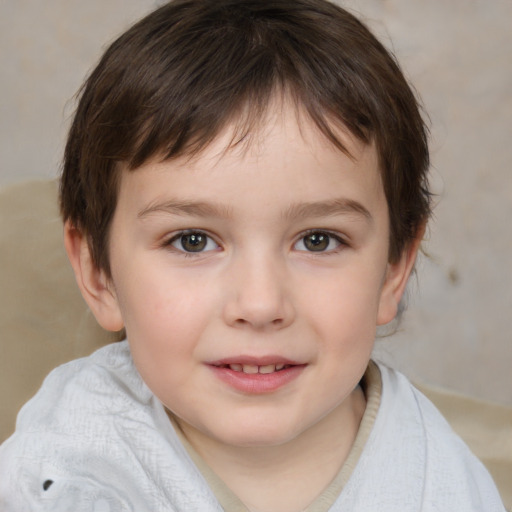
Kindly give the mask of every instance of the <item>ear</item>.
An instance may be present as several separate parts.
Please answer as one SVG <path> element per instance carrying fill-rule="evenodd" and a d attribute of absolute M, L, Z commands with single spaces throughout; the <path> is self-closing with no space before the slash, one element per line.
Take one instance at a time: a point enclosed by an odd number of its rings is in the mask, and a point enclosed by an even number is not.
<path fill-rule="evenodd" d="M 419 248 L 425 231 L 425 226 L 421 226 L 416 237 L 403 252 L 398 262 L 394 263 L 388 263 L 388 266 L 384 283 L 381 292 L 377 320 L 377 325 L 383 325 L 392 321 L 397 316 L 400 301 L 404 293 L 409 278 L 414 266 Z"/>
<path fill-rule="evenodd" d="M 104 271 L 97 268 L 92 259 L 88 241 L 86 236 L 67 221 L 64 227 L 64 245 L 75 275 L 76 280 L 83 297 L 100 325 L 105 329 L 111 331 L 120 331 L 124 325 L 112 281 L 106 275 Z"/>

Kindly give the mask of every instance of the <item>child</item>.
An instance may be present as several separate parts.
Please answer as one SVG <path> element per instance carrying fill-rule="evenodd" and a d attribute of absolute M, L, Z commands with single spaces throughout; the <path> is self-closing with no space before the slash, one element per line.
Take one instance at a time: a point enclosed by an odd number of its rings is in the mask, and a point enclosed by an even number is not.
<path fill-rule="evenodd" d="M 16 433 L 0 450 L 0 502 L 2 511 L 144 512 L 173 511 L 503 511 L 499 496 L 487 472 L 423 396 L 401 374 L 370 361 L 376 327 L 394 320 L 430 213 L 426 132 L 416 101 L 393 58 L 354 16 L 324 0 L 175 0 L 154 11 L 113 43 L 85 84 L 67 143 L 61 186 L 61 208 L 65 224 L 65 244 L 80 290 L 99 323 L 111 332 L 125 330 L 128 339 L 52 371 L 37 395 L 20 412 Z"/>

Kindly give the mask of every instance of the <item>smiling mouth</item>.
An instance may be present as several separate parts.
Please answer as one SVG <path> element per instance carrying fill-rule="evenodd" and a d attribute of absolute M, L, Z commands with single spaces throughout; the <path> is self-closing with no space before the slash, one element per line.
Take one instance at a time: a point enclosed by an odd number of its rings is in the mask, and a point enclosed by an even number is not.
<path fill-rule="evenodd" d="M 245 356 L 209 362 L 208 366 L 213 370 L 215 375 L 232 389 L 247 395 L 259 395 L 271 393 L 289 384 L 300 376 L 304 369 L 309 365 L 296 361 L 286 360 L 280 357 L 274 357 L 270 356 L 259 358 L 249 356 Z"/>
<path fill-rule="evenodd" d="M 295 365 L 287 364 L 272 364 L 257 366 L 259 365 L 245 364 L 238 364 L 233 364 L 214 365 L 217 367 L 229 369 L 236 372 L 247 374 L 269 374 L 281 371 L 289 368 Z"/>

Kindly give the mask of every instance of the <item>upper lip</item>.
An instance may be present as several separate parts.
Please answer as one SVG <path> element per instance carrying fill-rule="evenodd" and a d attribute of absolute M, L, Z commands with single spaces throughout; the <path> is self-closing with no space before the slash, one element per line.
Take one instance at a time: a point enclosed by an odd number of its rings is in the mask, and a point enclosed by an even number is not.
<path fill-rule="evenodd" d="M 259 366 L 275 365 L 279 364 L 292 366 L 303 365 L 303 363 L 277 355 L 254 356 L 246 355 L 242 355 L 238 356 L 231 356 L 208 362 L 207 364 L 214 366 L 222 366 L 235 364 Z"/>

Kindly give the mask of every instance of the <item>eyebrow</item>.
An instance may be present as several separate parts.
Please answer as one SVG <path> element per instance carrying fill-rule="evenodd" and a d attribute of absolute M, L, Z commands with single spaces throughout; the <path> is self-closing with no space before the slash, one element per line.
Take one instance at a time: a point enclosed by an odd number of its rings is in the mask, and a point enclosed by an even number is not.
<path fill-rule="evenodd" d="M 203 217 L 210 217 L 227 218 L 231 217 L 230 209 L 222 205 L 213 203 L 205 202 L 179 201 L 173 200 L 169 200 L 164 202 L 151 204 L 139 211 L 137 217 L 142 218 L 154 213 L 166 213 L 176 215 L 185 215 Z"/>
<path fill-rule="evenodd" d="M 353 215 L 360 216 L 369 223 L 373 223 L 373 218 L 369 210 L 360 203 L 350 199 L 342 198 L 332 199 L 334 200 L 303 203 L 292 205 L 283 212 L 283 218 L 298 220 L 312 218 L 326 217 L 340 215 Z M 137 217 L 142 218 L 146 217 L 154 213 L 166 213 L 174 215 L 183 215 L 203 217 L 231 218 L 232 214 L 231 210 L 223 205 L 207 202 L 179 201 L 173 200 L 169 200 L 159 203 L 152 203 L 138 212 Z"/>
<path fill-rule="evenodd" d="M 343 198 L 332 199 L 334 200 L 295 204 L 290 207 L 284 212 L 284 217 L 298 220 L 308 218 L 336 216 L 337 215 L 353 215 L 360 216 L 369 223 L 373 223 L 373 218 L 369 210 L 360 203 L 354 200 Z"/>

